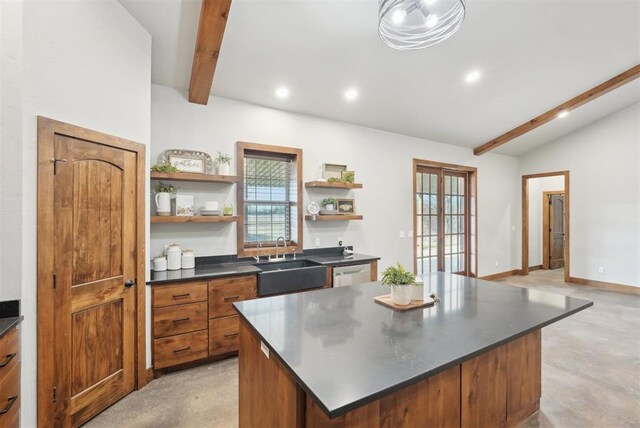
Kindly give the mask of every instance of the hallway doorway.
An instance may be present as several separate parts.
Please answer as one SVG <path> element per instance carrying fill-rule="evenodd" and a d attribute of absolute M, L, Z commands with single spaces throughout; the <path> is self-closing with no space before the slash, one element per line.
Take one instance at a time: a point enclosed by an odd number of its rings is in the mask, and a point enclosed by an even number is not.
<path fill-rule="evenodd" d="M 564 267 L 564 280 L 569 283 L 570 273 L 570 201 L 569 170 L 526 175 L 522 175 L 522 254 L 521 275 L 528 275 L 530 271 L 541 269 L 555 269 Z"/>

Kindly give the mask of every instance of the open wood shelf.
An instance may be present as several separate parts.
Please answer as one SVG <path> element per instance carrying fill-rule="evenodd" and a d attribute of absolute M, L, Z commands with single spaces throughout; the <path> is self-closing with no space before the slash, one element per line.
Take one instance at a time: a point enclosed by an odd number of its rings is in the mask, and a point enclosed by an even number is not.
<path fill-rule="evenodd" d="M 339 221 L 358 220 L 362 220 L 364 216 L 360 215 L 320 215 L 318 214 L 315 221 Z M 306 215 L 304 220 L 310 221 L 314 221 L 312 215 Z"/>
<path fill-rule="evenodd" d="M 216 175 L 197 173 L 173 173 L 155 172 L 151 172 L 150 178 L 153 180 L 184 181 L 191 182 L 225 183 L 230 184 L 237 183 L 238 179 L 237 176 L 230 176 Z"/>
<path fill-rule="evenodd" d="M 158 223 L 213 223 L 226 222 L 228 223 L 237 221 L 237 216 L 151 216 L 151 224 Z"/>
<path fill-rule="evenodd" d="M 306 188 L 323 188 L 344 189 L 359 189 L 364 186 L 360 183 L 343 183 L 339 182 L 317 181 L 313 181 L 309 182 L 306 182 L 305 185 Z"/>

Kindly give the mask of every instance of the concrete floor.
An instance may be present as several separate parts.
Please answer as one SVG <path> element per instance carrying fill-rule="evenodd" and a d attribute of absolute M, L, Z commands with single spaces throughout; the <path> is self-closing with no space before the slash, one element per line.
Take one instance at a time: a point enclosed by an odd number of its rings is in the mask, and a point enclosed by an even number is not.
<path fill-rule="evenodd" d="M 534 271 L 527 277 L 511 277 L 500 281 L 511 285 L 539 289 L 594 301 L 593 307 L 543 329 L 543 353 L 541 410 L 522 424 L 521 428 L 548 427 L 640 427 L 640 297 L 605 291 L 589 287 L 564 285 L 561 269 L 552 271 Z M 89 422 L 86 426 L 91 428 L 120 426 L 125 427 L 234 427 L 238 426 L 237 413 L 237 358 L 165 376 L 152 382 L 142 390 L 134 392 Z"/>

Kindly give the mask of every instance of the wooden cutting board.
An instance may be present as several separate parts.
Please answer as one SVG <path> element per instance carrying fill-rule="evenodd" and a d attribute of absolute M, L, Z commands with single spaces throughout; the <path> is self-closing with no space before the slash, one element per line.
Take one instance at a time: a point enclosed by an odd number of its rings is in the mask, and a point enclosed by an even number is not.
<path fill-rule="evenodd" d="M 435 303 L 434 299 L 426 296 L 424 300 L 411 300 L 410 304 L 404 305 L 398 305 L 392 302 L 392 298 L 390 293 L 386 295 L 378 296 L 374 297 L 374 300 L 378 303 L 384 306 L 400 311 L 405 311 L 424 307 L 433 306 Z"/>

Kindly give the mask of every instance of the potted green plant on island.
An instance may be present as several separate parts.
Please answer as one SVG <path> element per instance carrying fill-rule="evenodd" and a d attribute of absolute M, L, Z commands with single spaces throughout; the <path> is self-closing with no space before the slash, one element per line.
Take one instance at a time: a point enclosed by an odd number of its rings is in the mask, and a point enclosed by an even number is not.
<path fill-rule="evenodd" d="M 324 206 L 325 210 L 330 211 L 334 211 L 336 206 L 337 202 L 335 198 L 326 198 L 322 200 L 321 205 Z"/>
<path fill-rule="evenodd" d="M 403 267 L 399 261 L 395 266 L 389 266 L 383 273 L 382 284 L 391 286 L 391 295 L 393 303 L 400 305 L 408 305 L 411 301 L 414 286 L 416 278 L 414 274 Z"/>
<path fill-rule="evenodd" d="M 230 175 L 230 169 L 231 157 L 224 153 L 218 151 L 218 155 L 215 160 L 217 168 L 217 175 Z"/>
<path fill-rule="evenodd" d="M 154 188 L 155 195 L 156 211 L 156 215 L 161 216 L 171 216 L 171 195 L 176 193 L 177 190 L 175 186 L 161 182 L 159 182 Z"/>

